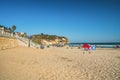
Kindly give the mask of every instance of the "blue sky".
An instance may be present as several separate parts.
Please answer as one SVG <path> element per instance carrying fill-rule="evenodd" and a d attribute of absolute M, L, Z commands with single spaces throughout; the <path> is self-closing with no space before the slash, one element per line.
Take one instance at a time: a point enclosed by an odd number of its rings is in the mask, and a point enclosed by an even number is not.
<path fill-rule="evenodd" d="M 17 26 L 17 30 L 15 31 L 22 32 L 26 32 L 28 35 L 44 33 L 47 34 L 52 34 L 62 36 L 66 36 L 72 42 L 106 42 L 120 41 L 120 0 L 0 0 L 0 25 L 4 25 L 8 27 L 12 27 L 10 26 L 15 25 Z"/>

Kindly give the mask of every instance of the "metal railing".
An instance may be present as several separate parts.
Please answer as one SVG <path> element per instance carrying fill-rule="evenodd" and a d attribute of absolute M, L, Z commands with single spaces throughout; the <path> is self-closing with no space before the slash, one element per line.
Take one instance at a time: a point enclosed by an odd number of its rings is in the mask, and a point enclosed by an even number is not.
<path fill-rule="evenodd" d="M 16 38 L 16 35 L 12 33 L 3 32 L 5 33 L 0 32 L 0 37 L 5 37 L 12 38 Z"/>
<path fill-rule="evenodd" d="M 15 38 L 21 41 L 27 45 L 31 44 L 29 45 L 32 47 L 38 47 L 40 45 L 31 41 L 33 40 L 31 40 L 27 38 L 22 37 L 12 33 L 8 33 L 6 32 L 2 33 L 0 30 L 0 37 Z M 30 42 L 28 41 L 30 40 Z"/>

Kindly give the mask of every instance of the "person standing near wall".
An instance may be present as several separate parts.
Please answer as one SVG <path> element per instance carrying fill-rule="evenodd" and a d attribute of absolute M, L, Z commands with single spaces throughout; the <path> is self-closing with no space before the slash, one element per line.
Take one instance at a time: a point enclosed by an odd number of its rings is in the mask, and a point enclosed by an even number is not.
<path fill-rule="evenodd" d="M 30 39 L 28 39 L 28 47 L 30 47 Z"/>

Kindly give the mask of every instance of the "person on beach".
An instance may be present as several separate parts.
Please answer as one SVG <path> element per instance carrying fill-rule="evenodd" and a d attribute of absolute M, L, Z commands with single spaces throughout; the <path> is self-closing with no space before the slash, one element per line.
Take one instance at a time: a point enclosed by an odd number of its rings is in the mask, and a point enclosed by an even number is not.
<path fill-rule="evenodd" d="M 40 49 L 44 49 L 44 45 L 42 43 L 40 46 Z"/>
<path fill-rule="evenodd" d="M 30 38 L 28 41 L 28 47 L 30 47 Z"/>

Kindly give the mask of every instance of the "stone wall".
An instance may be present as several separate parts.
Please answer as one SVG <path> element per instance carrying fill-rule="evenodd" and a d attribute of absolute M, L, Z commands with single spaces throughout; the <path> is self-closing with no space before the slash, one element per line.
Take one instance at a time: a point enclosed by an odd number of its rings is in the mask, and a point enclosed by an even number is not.
<path fill-rule="evenodd" d="M 13 48 L 18 46 L 18 40 L 14 38 L 1 37 L 0 38 L 0 50 L 9 49 L 9 48 Z"/>

